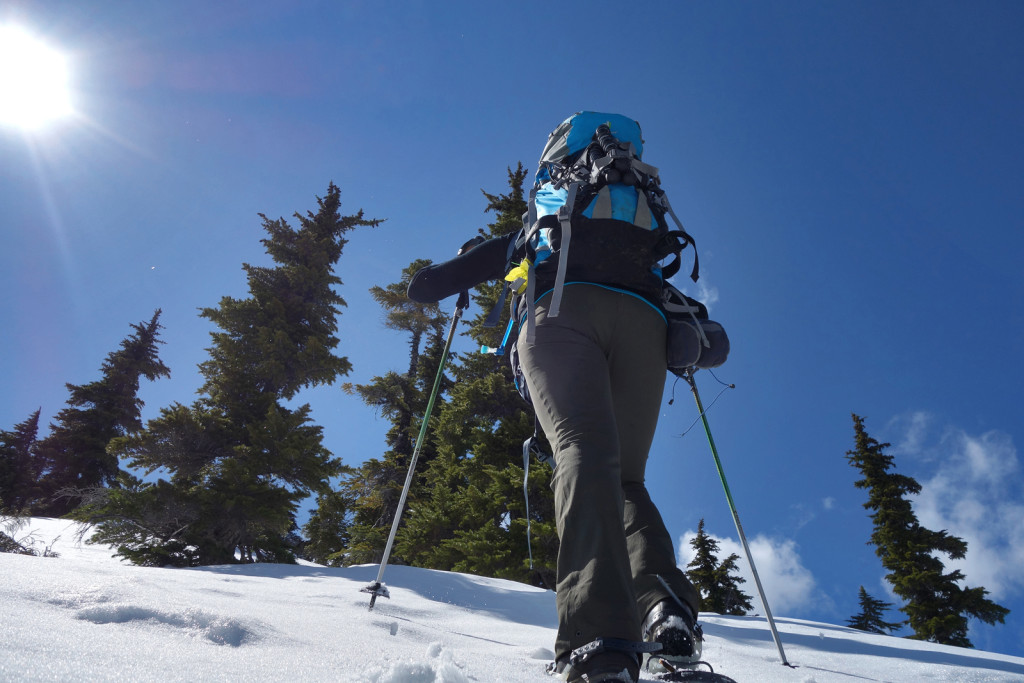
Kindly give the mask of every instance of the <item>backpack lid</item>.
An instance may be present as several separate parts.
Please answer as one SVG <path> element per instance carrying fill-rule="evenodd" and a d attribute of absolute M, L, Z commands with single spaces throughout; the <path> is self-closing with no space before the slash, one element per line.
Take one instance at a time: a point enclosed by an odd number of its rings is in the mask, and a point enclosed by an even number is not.
<path fill-rule="evenodd" d="M 578 112 L 564 121 L 551 133 L 541 156 L 538 171 L 542 169 L 543 162 L 563 162 L 566 158 L 583 150 L 591 143 L 598 126 L 604 123 L 608 124 L 613 135 L 621 142 L 633 144 L 637 157 L 642 159 L 643 143 L 641 128 L 638 122 L 623 115 L 583 111 Z"/>

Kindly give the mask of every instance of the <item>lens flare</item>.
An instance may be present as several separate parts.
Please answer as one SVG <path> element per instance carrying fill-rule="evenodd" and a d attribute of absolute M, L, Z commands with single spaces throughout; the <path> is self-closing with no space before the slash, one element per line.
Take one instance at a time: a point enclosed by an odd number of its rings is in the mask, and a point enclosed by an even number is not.
<path fill-rule="evenodd" d="M 35 130 L 71 113 L 72 107 L 69 86 L 69 69 L 65 56 L 21 27 L 0 24 L 0 124 L 25 130 Z"/>

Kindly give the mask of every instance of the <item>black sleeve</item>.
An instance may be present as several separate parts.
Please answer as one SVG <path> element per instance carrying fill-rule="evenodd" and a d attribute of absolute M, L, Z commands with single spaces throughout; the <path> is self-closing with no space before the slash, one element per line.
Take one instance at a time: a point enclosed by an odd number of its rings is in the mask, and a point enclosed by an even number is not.
<path fill-rule="evenodd" d="M 509 257 L 509 247 L 518 234 L 515 232 L 488 240 L 449 261 L 428 266 L 418 271 L 410 281 L 406 294 L 412 300 L 423 303 L 437 302 L 449 296 L 471 288 L 485 281 L 502 277 Z"/>

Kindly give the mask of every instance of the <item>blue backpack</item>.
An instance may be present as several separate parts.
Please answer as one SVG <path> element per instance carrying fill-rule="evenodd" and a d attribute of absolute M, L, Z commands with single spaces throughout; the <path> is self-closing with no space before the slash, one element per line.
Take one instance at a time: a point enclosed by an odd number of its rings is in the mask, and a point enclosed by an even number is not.
<path fill-rule="evenodd" d="M 509 244 L 505 279 L 509 284 L 485 324 L 496 325 L 508 290 L 514 292 L 513 318 L 517 317 L 518 302 L 524 300 L 531 311 L 525 321 L 527 336 L 532 339 L 534 327 L 532 307 L 540 292 L 552 291 L 548 317 L 558 317 L 566 277 L 581 281 L 618 285 L 653 302 L 662 301 L 664 282 L 680 270 L 680 251 L 695 243 L 676 216 L 661 186 L 657 168 L 642 162 L 643 142 L 640 126 L 635 120 L 616 114 L 579 112 L 567 119 L 551 133 L 540 158 L 521 232 Z M 485 350 L 503 354 L 512 328 L 511 324 L 499 348 Z M 700 272 L 696 253 L 690 278 L 696 281 Z M 659 264 L 671 254 L 676 258 L 664 267 Z M 512 263 L 513 255 L 524 255 L 519 265 Z M 668 218 L 676 227 L 670 230 Z"/>
<path fill-rule="evenodd" d="M 635 120 L 616 114 L 578 112 L 553 130 L 541 155 L 521 234 L 515 242 L 514 249 L 525 253 L 525 258 L 509 272 L 510 289 L 533 306 L 540 285 L 549 287 L 553 293 L 547 316 L 558 317 L 566 275 L 581 281 L 615 284 L 655 301 L 660 300 L 663 282 L 679 270 L 679 253 L 694 241 L 679 222 L 661 186 L 657 168 L 642 162 L 643 142 L 640 126 Z M 532 337 L 534 324 L 532 315 L 526 317 L 527 334 Z M 695 254 L 691 279 L 698 280 L 698 262 Z M 663 268 L 659 263 L 672 254 L 676 259 Z M 667 218 L 671 218 L 677 229 L 670 229 Z"/>

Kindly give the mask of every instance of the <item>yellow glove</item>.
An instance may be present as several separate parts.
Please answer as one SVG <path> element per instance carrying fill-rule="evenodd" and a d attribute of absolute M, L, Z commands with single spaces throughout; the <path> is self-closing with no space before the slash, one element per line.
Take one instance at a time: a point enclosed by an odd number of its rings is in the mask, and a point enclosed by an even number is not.
<path fill-rule="evenodd" d="M 522 262 L 508 273 L 504 279 L 511 283 L 510 288 L 517 294 L 523 294 L 526 290 L 530 271 L 532 267 L 532 262 L 528 259 L 524 258 Z"/>

